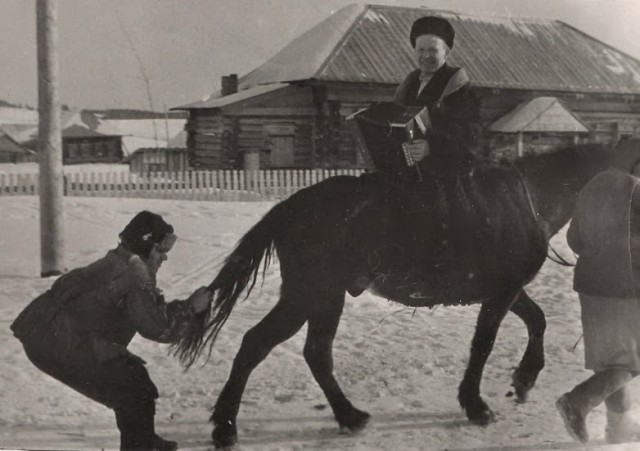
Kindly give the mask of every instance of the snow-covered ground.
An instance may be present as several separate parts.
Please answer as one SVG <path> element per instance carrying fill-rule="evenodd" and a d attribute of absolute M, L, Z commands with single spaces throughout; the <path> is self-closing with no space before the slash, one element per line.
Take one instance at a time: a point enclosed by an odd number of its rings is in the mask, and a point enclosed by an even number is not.
<path fill-rule="evenodd" d="M 246 390 L 238 419 L 240 450 L 512 450 L 585 449 L 570 440 L 553 405 L 557 397 L 590 374 L 583 368 L 582 342 L 573 348 L 581 334 L 578 299 L 571 289 L 571 270 L 548 261 L 528 291 L 546 313 L 548 326 L 545 343 L 547 363 L 527 403 L 519 405 L 509 396 L 512 369 L 519 362 L 526 344 L 526 328 L 513 314 L 506 317 L 485 371 L 482 388 L 484 398 L 497 414 L 497 422 L 484 428 L 469 424 L 455 399 L 464 370 L 478 310 L 477 306 L 412 310 L 365 293 L 356 299 L 348 298 L 335 343 L 335 373 L 348 397 L 356 406 L 373 414 L 368 427 L 357 435 L 341 434 L 323 395 L 301 356 L 305 330 L 279 347 L 254 371 Z M 0 448 L 95 449 L 118 447 L 118 435 L 111 410 L 87 399 L 32 367 L 8 326 L 28 301 L 49 287 L 53 280 L 39 278 L 39 210 L 37 197 L 1 197 L 0 202 L 0 350 Z M 117 234 L 137 211 L 146 208 L 161 214 L 175 227 L 180 239 L 159 274 L 159 284 L 169 298 L 184 298 L 198 286 L 209 283 L 236 240 L 274 204 L 270 203 L 222 203 L 133 199 L 65 198 L 65 231 L 68 268 L 83 265 L 95 260 L 116 244 Z M 182 449 L 209 449 L 209 411 L 223 385 L 244 332 L 261 319 L 278 300 L 279 278 L 277 263 L 272 266 L 263 287 L 237 306 L 222 332 L 209 361 L 184 372 L 175 360 L 167 355 L 165 346 L 136 337 L 130 348 L 143 357 L 160 392 L 156 420 L 159 433 L 179 441 Z M 603 445 L 604 411 L 600 406 L 590 415 L 588 423 L 594 442 L 590 449 L 640 449 L 640 443 L 616 447 Z M 560 254 L 571 256 L 562 233 L 553 240 Z M 640 417 L 640 411 L 634 405 L 634 415 Z M 640 395 L 635 383 L 634 394 Z"/>

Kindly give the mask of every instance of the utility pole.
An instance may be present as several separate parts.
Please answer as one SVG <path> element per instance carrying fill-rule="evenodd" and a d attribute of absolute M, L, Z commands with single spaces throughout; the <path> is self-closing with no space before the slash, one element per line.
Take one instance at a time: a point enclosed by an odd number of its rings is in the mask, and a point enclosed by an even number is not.
<path fill-rule="evenodd" d="M 58 70 L 57 25 L 56 0 L 36 0 L 37 36 L 38 85 L 39 132 L 38 137 L 39 185 L 40 213 L 41 276 L 45 277 L 62 274 L 65 270 L 64 265 L 63 208 L 63 181 L 62 148 Z"/>

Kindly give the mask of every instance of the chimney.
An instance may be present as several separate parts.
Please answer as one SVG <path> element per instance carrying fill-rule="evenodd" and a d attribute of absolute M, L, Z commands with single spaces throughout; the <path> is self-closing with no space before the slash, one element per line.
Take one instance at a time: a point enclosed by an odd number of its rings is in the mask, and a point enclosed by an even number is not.
<path fill-rule="evenodd" d="M 221 82 L 222 92 L 222 96 L 225 96 L 236 93 L 238 90 L 238 78 L 237 74 L 231 74 L 227 76 L 222 76 Z"/>

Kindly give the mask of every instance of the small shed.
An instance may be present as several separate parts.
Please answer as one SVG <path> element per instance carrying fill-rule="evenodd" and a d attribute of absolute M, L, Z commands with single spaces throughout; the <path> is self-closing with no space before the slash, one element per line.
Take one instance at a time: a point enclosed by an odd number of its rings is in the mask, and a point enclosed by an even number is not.
<path fill-rule="evenodd" d="M 543 153 L 562 144 L 576 144 L 589 138 L 589 128 L 555 97 L 536 97 L 536 98 L 523 102 L 492 124 L 488 129 L 492 134 L 490 138 L 490 146 L 495 157 L 508 159 L 517 158 L 529 154 L 536 154 Z M 512 152 L 515 147 L 516 151 Z"/>

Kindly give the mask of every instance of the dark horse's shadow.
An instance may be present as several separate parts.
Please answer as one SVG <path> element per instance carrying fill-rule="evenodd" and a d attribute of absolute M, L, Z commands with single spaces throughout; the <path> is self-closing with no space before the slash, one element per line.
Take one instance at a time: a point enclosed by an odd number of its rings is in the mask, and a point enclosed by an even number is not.
<path fill-rule="evenodd" d="M 467 368 L 458 390 L 458 400 L 470 422 L 484 425 L 494 420 L 494 414 L 479 394 L 482 374 L 502 320 L 509 311 L 521 318 L 528 330 L 527 348 L 511 379 L 519 402 L 524 402 L 544 364 L 543 340 L 546 323 L 544 313 L 522 288 L 534 278 L 547 256 L 548 240 L 569 221 L 578 192 L 595 175 L 610 166 L 612 158 L 640 159 L 640 141 L 627 141 L 616 150 L 597 145 L 578 145 L 520 159 L 514 165 L 478 164 L 469 171 L 416 188 L 380 188 L 382 183 L 367 177 L 334 177 L 302 190 L 276 205 L 241 239 L 210 286 L 216 295 L 211 310 L 197 317 L 174 346 L 174 351 L 188 367 L 208 345 L 209 350 L 240 297 L 254 287 L 259 271 L 266 269 L 275 250 L 280 263 L 282 282 L 280 300 L 260 322 L 245 334 L 228 379 L 217 401 L 211 419 L 215 426 L 212 436 L 215 446 L 230 446 L 237 441 L 236 420 L 245 386 L 254 368 L 279 344 L 296 334 L 306 322 L 308 329 L 303 354 L 312 374 L 323 391 L 340 426 L 355 432 L 366 425 L 370 415 L 352 406 L 333 375 L 332 345 L 348 291 L 356 295 L 364 289 L 409 306 L 481 304 Z"/>
<path fill-rule="evenodd" d="M 279 443 L 296 442 L 310 442 L 351 440 L 353 433 L 337 428 L 331 417 L 299 417 L 273 418 L 262 418 L 248 417 L 242 424 L 248 430 L 243 436 L 243 444 L 275 445 Z M 375 429 L 382 432 L 397 432 L 435 428 L 447 429 L 456 428 L 470 423 L 460 412 L 443 413 L 425 412 L 415 412 L 413 413 L 396 413 L 376 416 Z M 279 424 L 286 424 L 285 428 L 278 427 Z"/>

